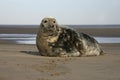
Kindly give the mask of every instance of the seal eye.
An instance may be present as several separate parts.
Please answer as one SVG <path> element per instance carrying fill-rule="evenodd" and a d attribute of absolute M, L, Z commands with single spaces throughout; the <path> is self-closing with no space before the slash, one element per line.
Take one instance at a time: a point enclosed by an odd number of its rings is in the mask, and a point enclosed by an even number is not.
<path fill-rule="evenodd" d="M 52 22 L 55 23 L 55 21 Z"/>
<path fill-rule="evenodd" d="M 47 23 L 47 20 L 45 20 L 44 23 Z"/>

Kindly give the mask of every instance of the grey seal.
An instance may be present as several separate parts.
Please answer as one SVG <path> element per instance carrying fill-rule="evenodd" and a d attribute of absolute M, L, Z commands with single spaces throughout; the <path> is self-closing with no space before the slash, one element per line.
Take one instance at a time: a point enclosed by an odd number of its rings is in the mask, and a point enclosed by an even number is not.
<path fill-rule="evenodd" d="M 39 27 L 36 39 L 36 45 L 39 51 L 40 55 L 45 56 L 53 56 L 51 57 L 58 56 L 73 57 L 84 56 L 98 56 L 103 54 L 103 51 L 100 45 L 93 37 L 89 35 L 84 33 L 80 33 L 75 30 L 68 27 L 66 27 L 58 25 L 58 24 L 55 18 L 51 17 L 47 17 L 43 18 L 40 24 L 40 27 Z"/>

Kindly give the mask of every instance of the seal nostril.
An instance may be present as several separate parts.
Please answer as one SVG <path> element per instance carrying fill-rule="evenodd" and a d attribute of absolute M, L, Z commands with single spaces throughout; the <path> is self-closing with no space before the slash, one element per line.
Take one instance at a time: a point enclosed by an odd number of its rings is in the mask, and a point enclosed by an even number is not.
<path fill-rule="evenodd" d="M 54 25 L 51 25 L 52 28 L 54 28 Z"/>

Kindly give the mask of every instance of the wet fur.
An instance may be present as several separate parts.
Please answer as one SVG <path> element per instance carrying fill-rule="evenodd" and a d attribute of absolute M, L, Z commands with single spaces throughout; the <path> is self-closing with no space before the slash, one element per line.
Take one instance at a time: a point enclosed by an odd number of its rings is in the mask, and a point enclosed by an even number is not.
<path fill-rule="evenodd" d="M 61 27 L 59 26 L 54 18 L 44 18 L 41 23 L 40 26 L 36 39 L 36 44 L 39 51 L 40 55 L 47 56 L 65 56 L 69 57 L 76 56 L 97 56 L 102 54 L 103 52 L 100 45 L 99 44 L 94 38 L 84 33 L 79 33 L 76 31 L 70 28 L 65 27 Z M 46 20 L 48 20 L 48 23 L 46 24 L 43 22 Z M 54 21 L 55 21 L 55 23 L 51 22 Z"/>

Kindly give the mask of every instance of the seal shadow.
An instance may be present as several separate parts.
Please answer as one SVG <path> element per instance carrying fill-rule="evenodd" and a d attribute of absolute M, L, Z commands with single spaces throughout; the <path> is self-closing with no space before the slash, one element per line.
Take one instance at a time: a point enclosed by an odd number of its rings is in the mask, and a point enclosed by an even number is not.
<path fill-rule="evenodd" d="M 29 54 L 30 55 L 41 56 L 39 52 L 35 51 L 19 51 L 22 53 Z"/>

